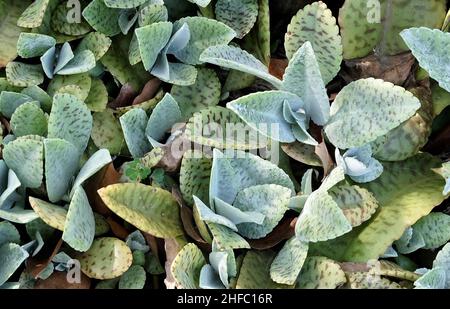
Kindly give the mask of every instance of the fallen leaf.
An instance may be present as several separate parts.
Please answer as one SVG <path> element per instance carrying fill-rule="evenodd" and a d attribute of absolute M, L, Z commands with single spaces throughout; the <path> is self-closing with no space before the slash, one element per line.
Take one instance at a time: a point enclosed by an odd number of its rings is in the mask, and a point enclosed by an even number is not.
<path fill-rule="evenodd" d="M 363 58 L 359 59 L 345 61 L 350 76 L 355 80 L 372 77 L 380 79 L 402 86 L 408 77 L 415 62 L 415 59 L 410 52 L 393 56 L 379 57 L 373 54 Z"/>
<path fill-rule="evenodd" d="M 161 147 L 164 151 L 164 155 L 157 165 L 157 167 L 164 169 L 164 171 L 171 173 L 179 170 L 184 153 L 190 149 L 191 142 L 186 138 L 185 134 L 181 134 L 176 137 L 170 142 Z"/>
<path fill-rule="evenodd" d="M 117 108 L 124 107 L 132 105 L 133 101 L 136 97 L 136 94 L 133 88 L 130 84 L 126 84 L 121 87 L 121 88 L 118 96 L 112 101 L 108 103 L 108 107 L 115 109 Z"/>
<path fill-rule="evenodd" d="M 128 230 L 127 230 L 121 225 L 117 222 L 110 216 L 106 220 L 110 227 L 113 234 L 117 237 L 123 240 L 125 240 L 129 234 Z"/>
<path fill-rule="evenodd" d="M 315 152 L 320 159 L 322 163 L 322 165 L 324 169 L 324 178 L 330 173 L 333 168 L 334 164 L 334 162 L 329 152 L 326 144 L 323 138 L 321 143 L 315 147 Z"/>
<path fill-rule="evenodd" d="M 132 103 L 132 105 L 137 105 L 147 101 L 153 99 L 160 88 L 161 84 L 161 81 L 157 78 L 153 78 L 145 85 L 141 93 L 136 97 Z"/>
<path fill-rule="evenodd" d="M 165 268 L 166 272 L 166 277 L 164 280 L 167 289 L 175 289 L 176 287 L 176 283 L 174 278 L 171 272 L 171 266 L 174 260 L 178 253 L 182 248 L 182 246 L 174 239 L 165 239 L 165 247 L 164 245 L 166 256 Z"/>
<path fill-rule="evenodd" d="M 276 59 L 272 58 L 270 62 L 269 69 L 269 73 L 274 76 L 282 80 L 286 69 L 288 65 L 288 60 L 286 59 Z"/>

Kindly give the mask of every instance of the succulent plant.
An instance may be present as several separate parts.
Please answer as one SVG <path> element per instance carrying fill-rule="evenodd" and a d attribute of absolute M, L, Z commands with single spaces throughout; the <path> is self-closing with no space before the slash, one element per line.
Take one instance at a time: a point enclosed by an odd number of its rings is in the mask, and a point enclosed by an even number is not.
<path fill-rule="evenodd" d="M 385 288 L 450 289 L 450 222 L 448 198 L 450 191 L 449 135 L 450 73 L 448 50 L 450 17 L 447 0 L 316 1 L 222 0 L 27 0 L 21 1 L 1 0 L 0 9 L 0 289 L 81 288 L 112 289 L 246 289 L 366 289 Z"/>

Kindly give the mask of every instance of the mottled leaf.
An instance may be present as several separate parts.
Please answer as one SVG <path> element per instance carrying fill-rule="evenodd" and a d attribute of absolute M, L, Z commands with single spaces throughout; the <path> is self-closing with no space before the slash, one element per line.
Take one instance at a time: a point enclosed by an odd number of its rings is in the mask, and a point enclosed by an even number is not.
<path fill-rule="evenodd" d="M 122 241 L 116 238 L 108 237 L 96 239 L 88 251 L 82 254 L 79 254 L 77 258 L 80 262 L 82 272 L 91 278 L 103 280 L 117 278 L 126 272 L 130 267 L 132 263 L 132 253 L 128 246 Z"/>
<path fill-rule="evenodd" d="M 325 131 L 330 141 L 337 147 L 344 149 L 362 146 L 385 134 L 413 116 L 420 107 L 420 101 L 405 89 L 387 82 L 370 78 L 356 81 L 343 88 L 336 98 L 331 108 L 331 118 L 325 128 Z"/>
<path fill-rule="evenodd" d="M 28 135 L 34 135 L 45 136 L 47 132 L 47 118 L 44 112 L 35 104 L 31 102 L 29 102 L 19 106 L 15 111 L 11 118 L 10 123 L 13 132 L 16 137 Z"/>
<path fill-rule="evenodd" d="M 184 246 L 180 252 L 177 255 L 173 261 L 170 270 L 176 282 L 177 288 L 182 289 L 199 289 L 199 280 L 200 274 L 202 267 L 207 263 L 200 249 L 196 245 L 191 243 Z"/>
<path fill-rule="evenodd" d="M 250 74 L 267 81 L 272 84 L 277 88 L 281 88 L 281 81 L 277 78 L 271 75 L 270 74 L 267 67 L 258 59 L 249 53 L 237 47 L 224 45 L 218 45 L 207 48 L 200 56 L 200 61 L 217 65 L 222 67 L 239 71 Z"/>
<path fill-rule="evenodd" d="M 72 95 L 66 94 L 58 94 L 54 96 L 54 100 L 48 123 L 48 138 L 59 138 L 64 139 L 70 142 L 78 148 L 82 152 L 87 146 L 92 128 L 92 117 L 90 111 L 84 103 Z"/>
<path fill-rule="evenodd" d="M 220 44 L 227 44 L 235 37 L 236 33 L 229 27 L 222 23 L 215 20 L 203 17 L 186 17 L 177 21 L 174 25 L 174 29 L 175 31 L 181 28 L 186 23 L 189 28 L 191 37 L 186 47 L 174 53 L 175 56 L 181 61 L 188 64 L 195 65 L 200 64 L 205 61 L 200 59 L 200 55 L 208 48 Z"/>
<path fill-rule="evenodd" d="M 293 58 L 298 49 L 306 42 L 310 42 L 315 52 L 323 81 L 326 85 L 336 76 L 340 69 L 342 58 L 343 48 L 338 26 L 332 13 L 322 1 L 318 1 L 306 6 L 293 17 L 287 31 L 285 38 L 285 48 L 288 59 Z"/>
<path fill-rule="evenodd" d="M 241 39 L 247 34 L 248 34 L 255 24 L 258 16 L 258 0 L 246 0 L 242 1 L 238 0 L 218 0 L 215 7 L 215 12 L 217 20 L 227 25 L 233 29 L 236 33 L 237 38 Z"/>
<path fill-rule="evenodd" d="M 130 184 L 122 184 L 112 185 L 99 190 L 99 194 L 107 206 L 118 215 L 141 230 L 157 237 L 166 238 L 175 237 L 183 234 L 182 226 L 179 214 L 179 206 L 170 193 L 164 190 L 154 187 L 138 184 L 128 183 Z"/>

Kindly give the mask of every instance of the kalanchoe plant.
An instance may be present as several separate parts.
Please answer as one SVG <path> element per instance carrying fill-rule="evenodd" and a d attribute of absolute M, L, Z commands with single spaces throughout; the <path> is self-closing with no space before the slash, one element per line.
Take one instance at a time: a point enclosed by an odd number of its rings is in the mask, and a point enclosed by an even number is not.
<path fill-rule="evenodd" d="M 230 28 L 224 24 L 202 17 L 192 17 L 178 20 L 175 24 L 168 22 L 159 22 L 143 27 L 139 28 L 135 30 L 140 55 L 145 69 L 162 80 L 171 83 L 179 85 L 186 86 L 194 84 L 197 76 L 197 70 L 192 66 L 203 63 L 199 60 L 200 54 L 207 48 L 223 42 L 227 44 L 235 37 L 236 33 Z M 183 63 L 170 63 L 167 58 L 167 55 L 173 55 Z"/>
<path fill-rule="evenodd" d="M 215 148 L 211 172 L 209 190 L 209 204 L 194 196 L 195 210 L 198 214 L 199 219 L 207 224 L 213 236 L 213 240 L 220 250 L 243 248 L 248 248 L 248 243 L 242 236 L 252 239 L 262 238 L 269 234 L 282 218 L 287 209 L 287 205 L 294 192 L 293 183 L 283 171 L 271 163 L 251 154 L 227 152 L 223 154 Z M 226 183 L 231 185 L 225 187 Z"/>
<path fill-rule="evenodd" d="M 21 57 L 26 58 L 40 57 L 42 68 L 46 76 L 51 79 L 57 74 L 62 75 L 70 75 L 84 73 L 89 71 L 95 67 L 96 63 L 96 58 L 92 51 L 88 50 L 84 50 L 74 53 L 70 44 L 67 42 L 57 47 L 55 38 L 45 35 L 28 33 L 22 33 L 18 40 L 17 47 L 18 53 Z M 16 71 L 11 68 L 8 78 L 11 81 L 20 77 L 15 75 Z M 29 86 L 33 86 L 33 82 L 27 85 Z M 15 66 L 21 66 L 17 62 Z"/>
<path fill-rule="evenodd" d="M 331 1 L 226 0 L 47 0 L 25 1 L 1 0 L 0 5 L 0 217 L 0 288 L 73 288 L 122 289 L 164 288 L 190 289 L 427 288 L 450 288 L 449 258 L 450 224 L 447 200 L 450 192 L 449 143 L 450 70 L 448 53 L 450 16 L 446 0 L 379 0 L 344 0 L 339 11 Z M 81 281 L 66 280 L 70 275 Z"/>

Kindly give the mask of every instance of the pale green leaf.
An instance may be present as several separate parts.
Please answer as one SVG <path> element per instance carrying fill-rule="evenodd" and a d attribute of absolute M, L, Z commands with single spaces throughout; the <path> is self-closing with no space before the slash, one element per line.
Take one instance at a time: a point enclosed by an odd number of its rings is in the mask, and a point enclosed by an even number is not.
<path fill-rule="evenodd" d="M 285 39 L 285 48 L 288 59 L 293 58 L 298 49 L 306 42 L 310 42 L 315 52 L 323 81 L 326 85 L 335 77 L 340 70 L 342 59 L 343 48 L 338 26 L 332 13 L 322 1 L 318 1 L 306 6 L 293 17 L 288 27 Z"/>
<path fill-rule="evenodd" d="M 84 103 L 72 95 L 66 94 L 58 94 L 54 96 L 54 100 L 48 123 L 48 138 L 59 138 L 64 139 L 70 142 L 79 149 L 80 153 L 86 149 L 90 136 L 92 128 L 92 117 L 90 111 Z"/>
<path fill-rule="evenodd" d="M 236 33 L 237 38 L 241 39 L 247 34 L 248 34 L 255 24 L 258 16 L 258 0 L 218 0 L 215 7 L 215 14 L 218 21 L 222 22 L 232 28 Z"/>
<path fill-rule="evenodd" d="M 419 100 L 403 88 L 381 80 L 371 78 L 367 79 L 363 79 L 353 82 L 342 89 L 331 106 L 331 118 L 325 128 L 325 131 L 330 141 L 337 147 L 344 149 L 362 146 L 375 140 L 379 137 L 384 135 L 414 115 L 421 105 Z"/>
<path fill-rule="evenodd" d="M 176 283 L 178 289 L 199 289 L 199 282 L 200 274 L 202 267 L 207 263 L 200 249 L 195 245 L 195 244 L 191 243 L 184 246 L 181 251 L 177 254 L 170 267 L 170 271 Z"/>
<path fill-rule="evenodd" d="M 201 64 L 204 61 L 200 59 L 200 55 L 209 47 L 221 44 L 227 44 L 235 37 L 236 33 L 229 27 L 222 23 L 215 20 L 203 17 L 186 17 L 177 21 L 174 25 L 174 30 L 177 31 L 186 23 L 188 25 L 190 32 L 190 39 L 186 47 L 174 53 L 177 58 L 184 63 L 195 65 Z"/>
<path fill-rule="evenodd" d="M 144 232 L 148 233 L 157 237 L 166 238 L 175 237 L 183 234 L 182 224 L 179 215 L 179 206 L 170 193 L 164 190 L 155 187 L 134 183 L 118 184 L 109 186 L 98 191 L 99 195 L 107 206 L 118 215 Z"/>
<path fill-rule="evenodd" d="M 62 239 L 77 251 L 84 252 L 90 248 L 94 239 L 95 231 L 95 223 L 94 214 L 89 203 L 86 193 L 82 187 L 77 187 L 70 203 L 66 218 Z"/>
<path fill-rule="evenodd" d="M 267 81 L 276 87 L 281 89 L 281 81 L 277 78 L 269 74 L 268 69 L 263 63 L 251 54 L 237 47 L 222 45 L 218 45 L 207 48 L 200 56 L 200 61 L 213 64 L 222 67 L 239 71 L 250 74 Z"/>

